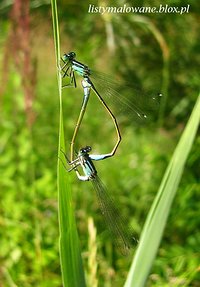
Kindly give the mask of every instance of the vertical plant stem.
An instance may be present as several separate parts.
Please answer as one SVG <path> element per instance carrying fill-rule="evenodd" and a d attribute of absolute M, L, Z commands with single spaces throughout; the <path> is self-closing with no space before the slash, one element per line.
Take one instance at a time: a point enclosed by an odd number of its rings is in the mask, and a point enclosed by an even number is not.
<path fill-rule="evenodd" d="M 63 285 L 65 287 L 85 287 L 85 280 L 80 249 L 78 235 L 75 220 L 72 197 L 70 181 L 69 176 L 64 167 L 62 162 L 66 161 L 61 151 L 61 150 L 65 150 L 65 142 L 64 137 L 63 118 L 62 95 L 62 82 L 61 73 L 59 72 L 60 52 L 59 25 L 58 27 L 57 0 L 51 0 L 52 12 L 53 26 L 55 47 L 56 61 L 57 71 L 58 85 L 60 104 L 60 125 L 59 129 L 58 164 L 58 202 L 59 206 L 58 211 L 60 234 L 60 242 L 59 240 L 60 254 L 61 266 Z"/>

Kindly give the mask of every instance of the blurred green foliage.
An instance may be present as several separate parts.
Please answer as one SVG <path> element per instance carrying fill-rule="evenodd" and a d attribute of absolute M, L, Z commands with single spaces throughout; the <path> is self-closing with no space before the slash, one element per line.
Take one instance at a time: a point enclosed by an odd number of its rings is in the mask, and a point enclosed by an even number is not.
<path fill-rule="evenodd" d="M 190 4 L 190 13 L 181 15 L 173 14 L 112 14 L 108 17 L 97 14 L 88 14 L 88 7 L 91 1 L 75 1 L 58 1 L 62 53 L 72 50 L 76 52 L 79 60 L 100 71 L 111 74 L 116 78 L 123 78 L 150 92 L 157 90 L 162 91 L 166 99 L 162 114 L 157 116 L 160 126 L 140 129 L 126 121 L 121 123 L 123 141 L 115 158 L 99 163 L 97 167 L 102 178 L 107 184 L 112 194 L 116 197 L 135 230 L 139 235 L 165 169 L 199 92 L 199 73 L 200 55 L 199 22 L 200 18 L 198 1 L 164 1 L 170 6 L 182 6 Z M 28 127 L 22 76 L 16 66 L 12 50 L 15 44 L 9 40 L 12 27 L 11 2 L 3 0 L 0 7 L 1 20 L 0 49 L 1 78 L 0 113 L 0 286 L 62 286 L 59 263 L 56 176 L 58 136 L 59 108 L 50 6 L 47 1 L 31 1 L 31 17 L 30 36 L 31 60 L 36 67 L 36 81 L 32 109 L 35 119 L 32 125 Z M 198 208 L 199 184 L 199 136 L 194 145 L 176 198 L 173 206 L 160 249 L 149 279 L 148 286 L 198 286 L 198 275 L 199 249 L 200 241 Z M 89 184 L 78 182 L 76 176 L 72 174 L 73 193 L 84 261 L 88 259 L 87 246 L 88 242 L 87 221 L 89 214 L 94 217 L 98 232 L 97 242 L 98 246 L 98 270 L 99 286 L 122 286 L 126 276 L 129 264 L 129 258 L 122 258 L 113 246 L 110 238 L 106 236 L 93 191 Z M 103 110 L 97 110 L 98 101 L 91 99 L 77 143 L 77 148 L 84 144 L 91 144 L 95 152 L 106 152 L 112 147 L 114 135 L 113 126 L 102 121 L 104 117 Z M 66 145 L 68 148 L 80 106 L 82 92 L 80 86 L 76 89 L 65 89 L 63 93 L 64 99 L 65 131 L 67 136 Z M 134 1 L 134 6 L 160 6 L 160 1 Z M 126 2 L 106 1 L 107 5 L 122 5 Z M 92 1 L 96 5 L 106 5 L 101 1 Z M 133 1 L 126 1 L 127 5 L 133 6 Z M 159 45 L 163 39 L 164 46 Z"/>

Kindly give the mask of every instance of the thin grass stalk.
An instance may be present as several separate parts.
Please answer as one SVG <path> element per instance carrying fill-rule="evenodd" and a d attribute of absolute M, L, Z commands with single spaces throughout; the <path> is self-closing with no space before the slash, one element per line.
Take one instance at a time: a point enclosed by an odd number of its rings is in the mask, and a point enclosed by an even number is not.
<path fill-rule="evenodd" d="M 58 23 L 57 2 L 56 0 L 51 0 L 52 12 L 53 27 L 55 48 L 56 62 L 57 72 L 58 86 L 60 103 L 60 118 L 59 133 L 58 156 L 58 165 L 57 169 L 58 179 L 58 214 L 59 220 L 60 238 L 59 242 L 61 267 L 63 286 L 66 287 L 82 287 L 86 286 L 79 243 L 77 228 L 76 226 L 73 205 L 71 188 L 69 176 L 65 169 L 63 163 L 65 159 L 61 150 L 65 150 L 64 130 L 63 125 L 62 91 L 62 79 L 60 71 L 59 73 L 60 55 L 60 48 L 59 27 Z"/>

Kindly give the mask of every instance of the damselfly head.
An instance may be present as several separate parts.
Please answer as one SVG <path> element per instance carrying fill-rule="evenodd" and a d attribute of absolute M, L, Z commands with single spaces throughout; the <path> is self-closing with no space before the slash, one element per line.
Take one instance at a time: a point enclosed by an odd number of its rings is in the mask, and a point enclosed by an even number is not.
<path fill-rule="evenodd" d="M 83 154 L 87 154 L 93 149 L 89 146 L 87 146 L 85 147 L 80 149 L 80 153 Z"/>
<path fill-rule="evenodd" d="M 68 54 L 64 54 L 62 57 L 63 61 L 69 61 L 73 60 L 76 56 L 75 52 L 69 52 Z"/>

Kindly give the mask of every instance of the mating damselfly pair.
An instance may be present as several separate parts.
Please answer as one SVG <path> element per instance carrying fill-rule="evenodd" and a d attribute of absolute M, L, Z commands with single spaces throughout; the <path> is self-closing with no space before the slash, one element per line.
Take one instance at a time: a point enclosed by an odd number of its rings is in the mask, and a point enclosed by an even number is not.
<path fill-rule="evenodd" d="M 105 159 L 113 156 L 115 153 L 121 141 L 121 134 L 117 120 L 107 101 L 113 101 L 117 102 L 120 108 L 125 107 L 124 109 L 141 121 L 144 121 L 148 118 L 148 105 L 149 99 L 143 97 L 143 101 L 144 105 L 147 109 L 143 112 L 143 107 L 140 95 L 134 92 L 133 96 L 130 100 L 123 95 L 124 88 L 123 87 L 117 91 L 115 89 L 117 85 L 106 76 L 93 71 L 86 65 L 76 60 L 76 54 L 72 52 L 63 55 L 62 60 L 63 64 L 61 67 L 62 78 L 69 78 L 69 82 L 64 86 L 70 86 L 77 87 L 76 74 L 82 77 L 83 99 L 81 108 L 71 141 L 70 152 L 70 159 L 64 154 L 67 161 L 71 167 L 68 171 L 75 170 L 75 171 L 80 181 L 91 181 L 96 192 L 100 208 L 109 229 L 114 237 L 116 243 L 124 255 L 126 254 L 129 248 L 136 243 L 134 233 L 131 228 L 126 228 L 126 219 L 121 214 L 120 210 L 115 203 L 115 201 L 109 194 L 106 188 L 97 175 L 97 171 L 93 163 L 94 159 L 96 161 Z M 90 97 L 91 91 L 95 94 L 109 115 L 115 127 L 117 138 L 116 142 L 110 153 L 95 155 L 91 153 L 91 146 L 81 147 L 75 159 L 74 156 L 74 146 L 87 106 Z M 153 102 L 158 100 L 156 99 L 162 95 L 158 93 L 151 98 Z M 96 80 L 104 89 L 98 89 L 97 87 Z M 78 171 L 80 166 L 82 174 Z M 99 91 L 104 90 L 104 95 Z"/>

